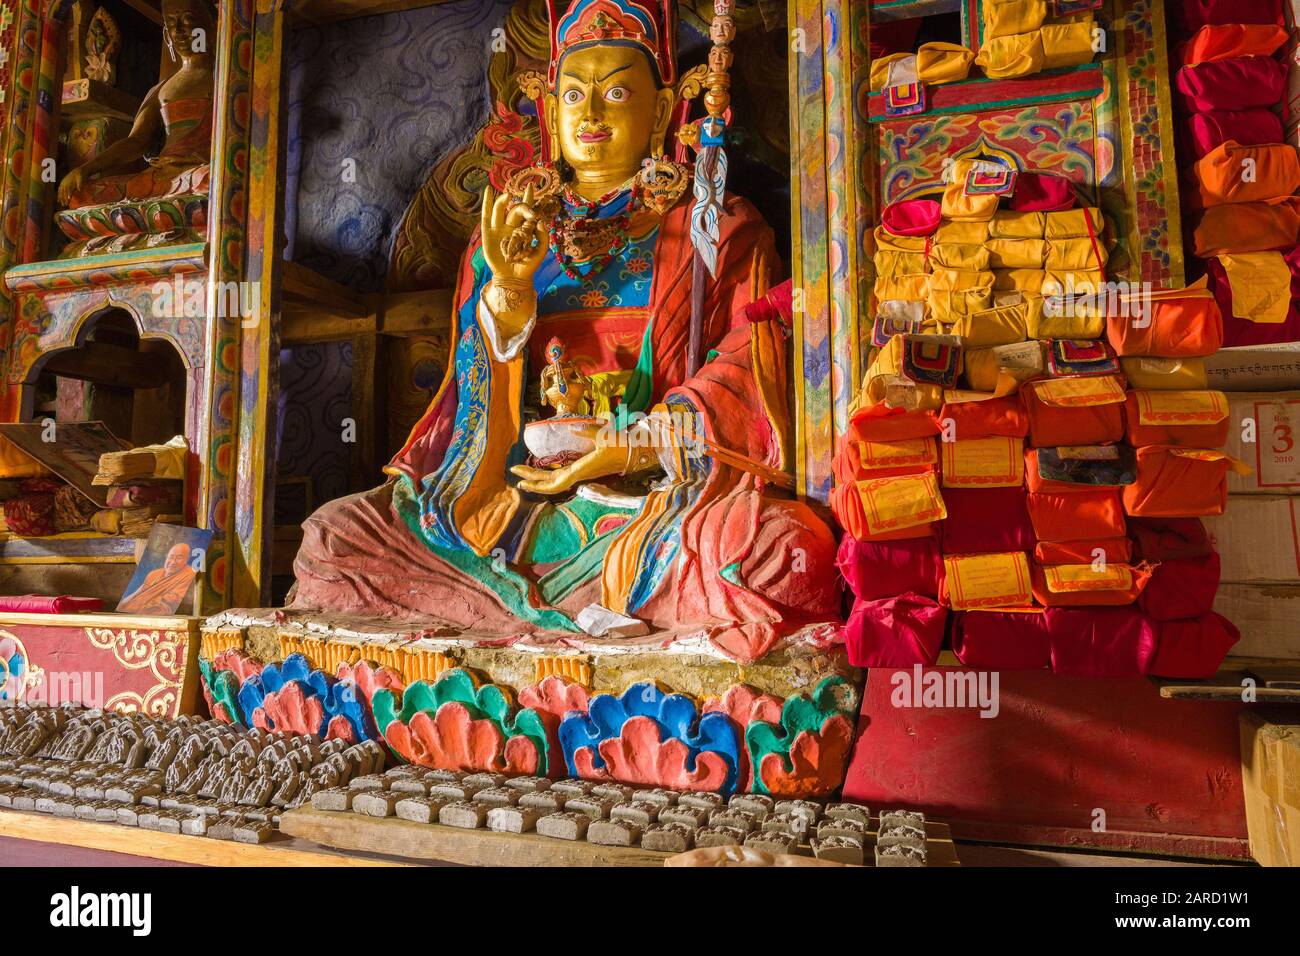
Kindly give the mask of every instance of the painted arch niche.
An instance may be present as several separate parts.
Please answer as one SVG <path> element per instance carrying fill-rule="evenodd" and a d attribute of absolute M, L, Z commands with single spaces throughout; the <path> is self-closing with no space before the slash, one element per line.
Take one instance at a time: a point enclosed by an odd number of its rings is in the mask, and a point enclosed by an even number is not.
<path fill-rule="evenodd" d="M 24 383 L 23 418 L 34 421 L 50 419 L 60 423 L 103 421 L 116 436 L 134 446 L 164 442 L 186 432 L 187 409 L 193 393 L 191 371 L 180 351 L 169 338 L 141 333 L 136 317 L 124 307 L 110 306 L 86 316 L 70 346 L 46 352 L 33 366 Z"/>

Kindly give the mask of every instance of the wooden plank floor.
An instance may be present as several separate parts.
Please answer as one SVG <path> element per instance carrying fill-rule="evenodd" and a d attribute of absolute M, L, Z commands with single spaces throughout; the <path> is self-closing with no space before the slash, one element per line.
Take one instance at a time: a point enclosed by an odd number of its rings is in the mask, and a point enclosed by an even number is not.
<path fill-rule="evenodd" d="M 634 848 L 600 846 L 581 841 L 556 840 L 533 833 L 511 834 L 411 822 L 393 817 L 374 818 L 355 813 L 321 811 L 305 806 L 281 815 L 281 832 L 306 840 L 345 850 L 404 857 L 415 860 L 498 866 L 660 866 L 670 854 Z M 931 866 L 960 866 L 947 826 L 927 823 L 929 833 L 928 852 Z"/>
<path fill-rule="evenodd" d="M 101 823 L 6 809 L 0 811 L 0 837 L 128 855 L 145 860 L 213 866 L 362 867 L 411 865 L 405 861 L 348 853 L 281 835 L 266 844 L 250 845 L 203 837 L 162 833 L 110 823 Z"/>

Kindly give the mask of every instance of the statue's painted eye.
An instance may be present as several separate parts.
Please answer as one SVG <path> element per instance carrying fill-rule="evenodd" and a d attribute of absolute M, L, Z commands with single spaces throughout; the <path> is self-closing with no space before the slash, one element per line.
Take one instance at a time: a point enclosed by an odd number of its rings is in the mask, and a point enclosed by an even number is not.
<path fill-rule="evenodd" d="M 611 102 L 623 102 L 628 99 L 630 92 L 627 88 L 621 87 L 614 87 L 605 92 L 605 99 Z"/>
<path fill-rule="evenodd" d="M 571 106 L 580 103 L 584 98 L 584 93 L 579 89 L 573 88 L 566 91 L 561 95 L 564 103 Z"/>

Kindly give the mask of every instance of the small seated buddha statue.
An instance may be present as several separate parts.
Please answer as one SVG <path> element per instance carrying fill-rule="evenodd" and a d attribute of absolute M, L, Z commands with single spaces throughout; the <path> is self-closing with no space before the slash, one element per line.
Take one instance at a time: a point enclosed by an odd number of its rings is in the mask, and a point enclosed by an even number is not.
<path fill-rule="evenodd" d="M 213 123 L 214 48 L 216 41 L 216 9 L 206 0 L 163 0 L 162 9 L 164 44 L 172 60 L 181 60 L 177 71 L 146 93 L 129 134 L 68 173 L 58 186 L 58 200 L 67 211 L 56 217 L 60 228 L 72 239 L 86 239 L 92 235 L 119 234 L 156 228 L 156 223 L 143 216 L 95 216 L 96 209 L 172 197 L 206 196 L 209 187 L 210 153 Z M 148 155 L 160 130 L 163 134 L 163 146 L 156 156 Z M 176 226 L 203 224 L 177 222 Z"/>
<path fill-rule="evenodd" d="M 808 505 L 781 491 L 788 465 L 786 381 L 790 288 L 768 289 L 778 260 L 772 231 L 751 204 L 729 193 L 723 197 L 715 273 L 694 289 L 690 174 L 664 154 L 678 108 L 674 2 L 663 0 L 577 0 L 562 11 L 550 5 L 552 52 L 541 118 L 554 164 L 525 170 L 501 195 L 486 187 L 480 226 L 463 260 L 454 302 L 451 355 L 443 384 L 389 468 L 386 486 L 326 504 L 306 521 L 288 608 L 405 621 L 437 621 L 495 641 L 540 632 L 570 643 L 652 630 L 666 642 L 701 636 L 733 660 L 757 660 L 804 627 L 838 618 L 833 534 Z M 562 362 L 592 381 L 623 383 L 610 416 L 527 420 L 555 337 L 564 340 Z M 581 428 L 579 453 L 545 466 L 529 456 L 524 431 L 539 424 Z M 700 367 L 688 368 L 693 314 L 697 317 Z"/>

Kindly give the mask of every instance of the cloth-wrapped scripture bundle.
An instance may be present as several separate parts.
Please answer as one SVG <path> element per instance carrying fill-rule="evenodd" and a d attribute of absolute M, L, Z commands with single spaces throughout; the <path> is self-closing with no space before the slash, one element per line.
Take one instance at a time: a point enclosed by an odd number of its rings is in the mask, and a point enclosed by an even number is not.
<path fill-rule="evenodd" d="M 1193 155 L 1198 159 L 1229 140 L 1245 146 L 1283 142 L 1283 129 L 1281 120 L 1277 113 L 1266 107 L 1237 110 L 1217 110 L 1193 114 L 1187 120 L 1187 139 Z"/>
<path fill-rule="evenodd" d="M 1204 360 L 1200 358 L 1165 358 L 1153 356 L 1131 356 L 1120 359 L 1122 371 L 1131 389 L 1143 389 L 1183 391 L 1207 389 L 1208 379 Z"/>
<path fill-rule="evenodd" d="M 1119 488 L 1135 478 L 1135 464 L 1128 450 L 1114 445 L 1091 449 L 1032 449 L 1026 453 L 1026 482 L 1029 492 L 1027 504 L 1036 535 L 1039 540 L 1061 542 L 1102 540 L 1123 537 L 1126 530 Z"/>
<path fill-rule="evenodd" d="M 1287 32 L 1275 23 L 1259 24 L 1235 23 L 1203 25 L 1182 47 L 1182 65 L 1193 66 L 1201 63 L 1243 56 L 1271 56 L 1286 42 Z"/>
<path fill-rule="evenodd" d="M 1045 614 L 1040 612 L 1003 612 L 970 611 L 953 614 L 952 650 L 964 666 L 993 669 L 1041 669 L 1050 666 L 1051 657 L 1050 642 Z"/>
<path fill-rule="evenodd" d="M 1046 612 L 1053 672 L 1063 675 L 1096 678 L 1140 677 L 1148 674 L 1157 646 L 1156 628 L 1137 607 L 1049 608 Z"/>
<path fill-rule="evenodd" d="M 1185 679 L 1202 679 L 1212 677 L 1218 670 L 1227 654 L 1240 638 L 1240 632 L 1229 620 L 1214 612 L 1194 618 L 1159 622 L 1155 625 L 1158 639 L 1158 648 L 1149 670 L 1152 676 Z"/>
<path fill-rule="evenodd" d="M 894 236 L 931 236 L 939 226 L 941 219 L 941 207 L 937 200 L 922 198 L 917 199 L 901 200 L 889 204 L 882 212 L 882 227 Z"/>
<path fill-rule="evenodd" d="M 1037 381 L 1022 389 L 1029 422 L 1030 443 L 1036 447 L 1101 444 L 1122 440 L 1124 433 L 1124 388 L 1115 376 L 1081 376 Z"/>
<path fill-rule="evenodd" d="M 952 43 L 933 41 L 922 44 L 918 49 L 916 66 L 919 81 L 927 85 L 938 85 L 965 80 L 974 61 L 975 53 L 966 46 Z"/>
<path fill-rule="evenodd" d="M 1012 210 L 1024 212 L 1037 212 L 1060 211 L 1071 209 L 1075 203 L 1075 196 L 1070 181 L 1064 177 L 1048 173 L 1022 172 L 1017 175 L 1015 191 L 1011 199 L 1010 206 Z"/>
<path fill-rule="evenodd" d="M 872 405 L 856 412 L 851 418 L 846 433 L 846 440 L 871 441 L 884 442 L 920 438 L 938 435 L 940 430 L 932 415 L 925 412 L 907 411 L 882 405 Z"/>
<path fill-rule="evenodd" d="M 1113 488 L 1097 488 L 1074 492 L 1030 492 L 1027 497 L 1027 505 L 1036 536 L 1041 541 L 1072 541 L 1081 539 L 1103 539 L 1124 536 L 1125 522 L 1120 490 Z"/>
<path fill-rule="evenodd" d="M 0 597 L 0 611 L 11 613 L 66 614 L 100 611 L 104 605 L 102 599 L 71 596 L 24 595 Z"/>
<path fill-rule="evenodd" d="M 1042 565 L 1087 564 L 1100 560 L 1107 563 L 1124 564 L 1131 563 L 1133 556 L 1132 542 L 1126 537 L 1064 541 L 1039 541 L 1034 548 L 1034 560 Z"/>
<path fill-rule="evenodd" d="M 1152 293 L 1148 304 L 1136 299 L 1121 301 L 1107 316 L 1107 338 L 1118 356 L 1201 357 L 1212 355 L 1221 348 L 1223 340 L 1223 321 L 1219 306 L 1211 292 L 1201 286 L 1181 290 L 1166 290 Z"/>
<path fill-rule="evenodd" d="M 956 554 L 997 551 L 1031 551 L 1035 545 L 1034 529 L 1029 517 L 1025 490 L 1021 487 L 1008 488 L 950 488 L 943 491 L 948 517 L 940 526 L 943 554 Z"/>
<path fill-rule="evenodd" d="M 1264 24 L 1279 25 L 1283 24 L 1281 0 L 1176 0 L 1167 7 L 1174 21 L 1179 27 L 1181 33 L 1192 34 L 1207 25 L 1230 24 Z"/>
<path fill-rule="evenodd" d="M 1040 72 L 1046 65 L 1046 55 L 1043 47 L 1041 31 L 1035 30 L 1031 32 L 996 37 L 991 39 L 986 38 L 977 55 L 975 62 L 989 79 L 1004 79 L 1021 77 Z"/>
<path fill-rule="evenodd" d="M 1046 566 L 1035 564 L 1032 570 L 1033 592 L 1036 601 L 1045 607 L 1130 605 L 1136 601 L 1147 583 L 1148 573 L 1125 564 L 1097 563 Z"/>
<path fill-rule="evenodd" d="M 864 542 L 845 534 L 840 543 L 835 563 L 856 597 L 863 600 L 874 600 L 908 592 L 934 597 L 938 594 L 942 569 L 942 558 L 938 538 L 923 537 L 887 542 Z"/>
<path fill-rule="evenodd" d="M 1223 514 L 1227 499 L 1227 471 L 1241 467 L 1229 456 L 1216 450 L 1194 449 L 1163 445 L 1154 445 L 1136 449 L 1137 473 L 1136 481 L 1124 488 L 1122 493 L 1125 512 L 1129 515 L 1158 517 L 1175 516 L 1191 517 Z"/>
<path fill-rule="evenodd" d="M 934 533 L 934 523 L 947 517 L 936 474 L 928 472 L 923 474 L 861 480 L 836 487 L 829 498 L 832 510 L 844 529 L 858 539 L 882 541 L 920 537 Z"/>
<path fill-rule="evenodd" d="M 1284 96 L 1286 69 L 1282 63 L 1271 58 L 1254 56 L 1226 59 L 1180 68 L 1174 78 L 1185 112 L 1194 113 L 1216 110 L 1241 110 L 1274 105 Z"/>
<path fill-rule="evenodd" d="M 993 217 L 998 208 L 999 198 L 998 194 L 977 189 L 969 190 L 971 177 L 977 169 L 973 160 L 961 159 L 951 165 L 951 178 L 945 188 L 941 198 L 942 219 L 947 222 L 985 222 Z"/>
<path fill-rule="evenodd" d="M 1044 25 L 1040 30 L 1045 70 L 1079 66 L 1090 62 L 1095 55 L 1094 42 L 1095 22 L 1090 19 L 1071 21 Z"/>
<path fill-rule="evenodd" d="M 885 441 L 845 441 L 832 463 L 836 483 L 845 484 L 862 479 L 921 473 L 938 467 L 938 439 L 931 437 Z"/>
<path fill-rule="evenodd" d="M 943 643 L 948 612 L 932 598 L 913 593 L 905 593 L 894 597 L 871 601 L 858 600 L 843 631 L 849 664 L 858 667 L 909 667 L 915 664 L 932 665 L 935 661 Z"/>
<path fill-rule="evenodd" d="M 1202 616 L 1212 611 L 1220 577 L 1220 556 L 1213 551 L 1206 555 L 1190 558 L 1167 560 L 1155 565 L 1150 578 L 1140 598 L 1140 604 L 1145 613 L 1155 622 Z"/>
<path fill-rule="evenodd" d="M 1203 258 L 1230 253 L 1243 253 L 1285 249 L 1295 245 L 1300 237 L 1300 196 L 1284 196 L 1268 200 L 1233 203 L 1206 208 L 1193 234 L 1195 254 Z"/>
<path fill-rule="evenodd" d="M 1041 27 L 1047 15 L 1047 0 L 984 0 L 981 6 L 982 37 L 986 40 L 994 38 L 1029 33 Z"/>
<path fill-rule="evenodd" d="M 1026 608 L 1032 606 L 1031 574 L 1026 552 L 1016 551 L 959 555 L 944 553 L 944 576 L 941 582 L 939 603 L 956 610 Z"/>
<path fill-rule="evenodd" d="M 1147 518 L 1137 517 L 1128 520 L 1129 531 L 1134 544 L 1135 555 L 1145 562 L 1156 564 L 1162 562 L 1196 558 L 1211 554 L 1214 550 L 1207 531 L 1198 517 L 1167 517 Z"/>
<path fill-rule="evenodd" d="M 941 460 L 942 483 L 945 490 L 956 488 L 1022 488 L 1024 479 L 1024 439 L 999 436 L 984 438 L 971 438 L 941 443 Z"/>
<path fill-rule="evenodd" d="M 1225 314 L 1224 323 L 1224 348 L 1231 348 L 1282 344 L 1300 341 L 1300 311 L 1293 305 L 1289 305 L 1285 320 L 1279 323 L 1266 323 L 1254 322 Z"/>
<path fill-rule="evenodd" d="M 1253 324 L 1273 325 L 1285 322 L 1291 307 L 1293 276 L 1288 259 L 1279 250 L 1253 253 L 1226 254 L 1206 261 L 1205 265 L 1210 284 L 1225 321 L 1235 317 Z"/>
<path fill-rule="evenodd" d="M 960 441 L 969 439 L 999 436 L 1024 438 L 1028 434 L 1029 424 L 1027 415 L 1019 394 L 976 401 L 946 402 L 938 414 L 938 423 L 950 440 Z"/>
<path fill-rule="evenodd" d="M 1291 144 L 1243 145 L 1230 141 L 1222 144 L 1198 160 L 1193 167 L 1191 199 L 1202 207 L 1269 200 L 1290 195 L 1300 188 L 1300 155 Z"/>
<path fill-rule="evenodd" d="M 1224 393 L 1210 390 L 1181 391 L 1134 390 L 1129 392 L 1125 407 L 1126 435 L 1129 444 L 1135 447 L 1147 445 L 1175 445 L 1198 448 L 1217 448 L 1225 445 L 1228 435 L 1228 399 Z"/>

